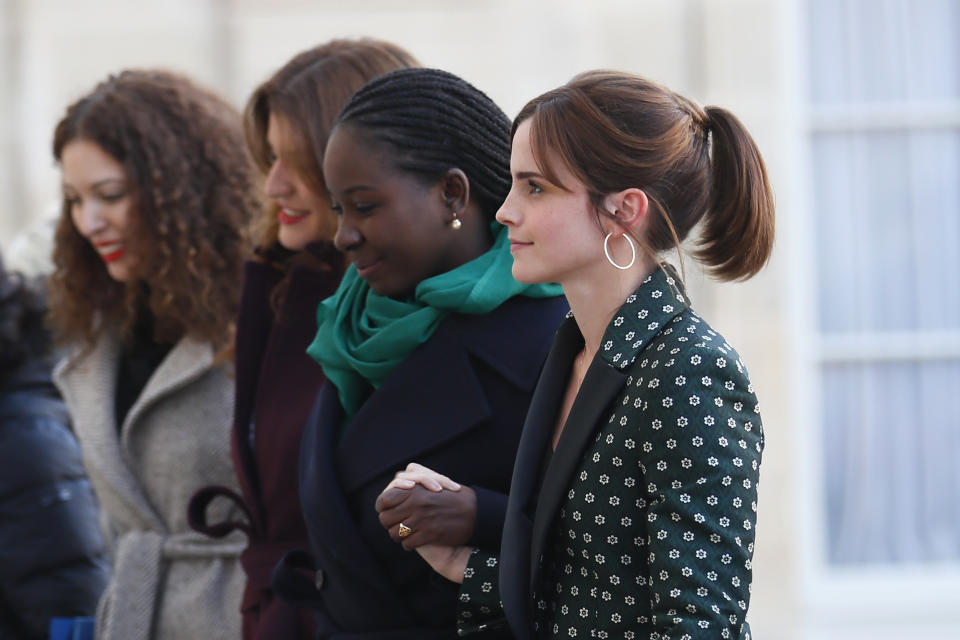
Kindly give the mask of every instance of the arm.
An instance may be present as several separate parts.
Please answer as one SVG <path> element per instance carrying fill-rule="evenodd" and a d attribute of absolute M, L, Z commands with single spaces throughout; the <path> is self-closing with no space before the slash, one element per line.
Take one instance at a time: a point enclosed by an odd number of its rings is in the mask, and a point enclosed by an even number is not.
<path fill-rule="evenodd" d="M 738 638 L 749 602 L 756 508 L 758 471 L 763 440 L 756 399 L 744 370 L 733 352 L 725 356 L 715 350 L 702 350 L 675 371 L 658 373 L 658 385 L 645 395 L 646 405 L 628 414 L 636 430 L 645 487 L 638 487 L 647 507 L 646 530 L 651 596 L 651 622 L 657 632 L 670 637 L 719 637 L 722 629 Z"/>
<path fill-rule="evenodd" d="M 462 583 L 457 610 L 457 629 L 460 636 L 482 634 L 486 637 L 499 637 L 502 633 L 503 637 L 511 637 L 499 594 L 499 560 L 497 556 L 475 548 L 466 559 L 466 565 L 461 574 Z"/>
<path fill-rule="evenodd" d="M 4 497 L 0 509 L 4 515 L 0 520 L 0 580 L 3 586 L 0 592 L 3 608 L 14 615 L 23 629 L 39 635 L 46 634 L 50 616 L 92 615 L 109 576 L 103 544 L 97 525 L 97 506 L 80 460 L 79 447 L 65 424 L 50 417 L 35 415 L 3 420 L 4 446 L 0 452 L 0 483 Z"/>
<path fill-rule="evenodd" d="M 512 638 L 499 595 L 499 560 L 496 555 L 479 549 L 467 547 L 448 547 L 433 545 L 425 545 L 417 548 L 417 552 L 439 573 L 453 582 L 461 583 L 457 613 L 457 629 L 460 636 L 480 634 L 484 637 L 503 637 Z"/>

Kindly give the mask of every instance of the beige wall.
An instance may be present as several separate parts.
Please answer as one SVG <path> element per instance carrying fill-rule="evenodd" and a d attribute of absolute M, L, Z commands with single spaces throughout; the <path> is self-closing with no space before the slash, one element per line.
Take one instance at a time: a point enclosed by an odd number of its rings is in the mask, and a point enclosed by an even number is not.
<path fill-rule="evenodd" d="M 64 107 L 108 73 L 130 66 L 155 65 L 183 70 L 224 92 L 239 106 L 253 86 L 299 50 L 333 37 L 368 35 L 390 39 L 410 49 L 425 63 L 459 73 L 489 93 L 512 116 L 528 98 L 567 80 L 575 72 L 598 67 L 625 69 L 652 77 L 699 100 L 729 107 L 751 127 L 766 157 L 778 197 L 781 233 L 791 215 L 792 165 L 790 131 L 795 130 L 790 103 L 796 91 L 795 78 L 785 76 L 795 25 L 791 24 L 790 3 L 771 0 L 611 0 L 601 1 L 411 0 L 296 1 L 292 0 L 172 0 L 160 3 L 123 0 L 1 0 L 0 85 L 6 89 L 0 112 L 0 245 L 9 250 L 13 235 L 58 207 L 58 177 L 49 155 L 50 134 Z M 757 638 L 790 638 L 800 616 L 796 557 L 796 481 L 791 400 L 787 382 L 786 262 L 781 241 L 768 271 L 748 284 L 718 285 L 707 281 L 688 260 L 696 306 L 738 349 L 748 365 L 764 407 L 767 447 L 763 463 L 753 599 L 750 616 Z M 18 250 L 24 265 L 42 253 Z"/>

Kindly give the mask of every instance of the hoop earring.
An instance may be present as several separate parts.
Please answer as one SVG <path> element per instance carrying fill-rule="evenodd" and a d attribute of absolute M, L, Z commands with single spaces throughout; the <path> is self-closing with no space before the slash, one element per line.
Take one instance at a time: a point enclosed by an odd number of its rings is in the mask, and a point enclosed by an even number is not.
<path fill-rule="evenodd" d="M 613 232 L 609 232 L 605 238 L 603 247 L 605 256 L 609 263 L 616 268 L 622 270 L 626 270 L 630 268 L 634 265 L 636 258 L 636 248 L 633 241 L 628 234 L 624 233 L 621 234 L 624 239 L 626 239 L 631 249 L 632 255 L 630 262 L 627 265 L 623 266 L 615 262 L 611 256 L 608 246 L 609 239 L 614 235 Z"/>

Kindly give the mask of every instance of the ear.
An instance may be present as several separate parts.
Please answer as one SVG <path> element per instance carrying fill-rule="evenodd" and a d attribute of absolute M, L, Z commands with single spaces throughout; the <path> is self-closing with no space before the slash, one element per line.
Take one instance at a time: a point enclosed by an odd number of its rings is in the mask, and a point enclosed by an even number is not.
<path fill-rule="evenodd" d="M 470 187 L 469 180 L 463 171 L 458 168 L 451 168 L 441 179 L 439 184 L 441 194 L 448 208 L 458 213 L 464 212 L 470 200 Z"/>
<path fill-rule="evenodd" d="M 644 191 L 638 188 L 630 188 L 608 196 L 608 210 L 612 211 L 621 224 L 635 233 L 641 233 L 647 221 L 649 210 L 649 201 Z"/>

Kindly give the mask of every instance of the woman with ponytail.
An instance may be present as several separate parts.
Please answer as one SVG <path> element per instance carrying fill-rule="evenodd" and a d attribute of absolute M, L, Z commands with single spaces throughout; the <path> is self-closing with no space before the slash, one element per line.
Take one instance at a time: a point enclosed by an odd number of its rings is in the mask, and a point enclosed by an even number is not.
<path fill-rule="evenodd" d="M 423 545 L 416 550 L 442 575 L 460 584 L 459 632 L 509 633 L 521 639 L 557 637 L 655 638 L 749 638 L 748 609 L 755 528 L 758 472 L 763 442 L 758 404 L 744 364 L 728 342 L 693 311 L 679 274 L 663 260 L 701 223 L 695 256 L 721 280 L 747 279 L 764 267 L 773 246 L 774 205 L 762 158 L 746 129 L 730 112 L 714 107 L 705 109 L 659 85 L 625 73 L 588 72 L 528 103 L 514 122 L 511 163 L 512 190 L 496 216 L 509 229 L 515 277 L 521 282 L 560 282 L 573 312 L 559 330 L 532 400 L 516 460 L 500 555 L 466 546 Z M 456 484 L 424 466 L 399 474 L 380 498 L 382 522 L 415 521 L 416 513 L 403 513 L 403 493 L 416 484 L 444 493 L 458 491 Z"/>

